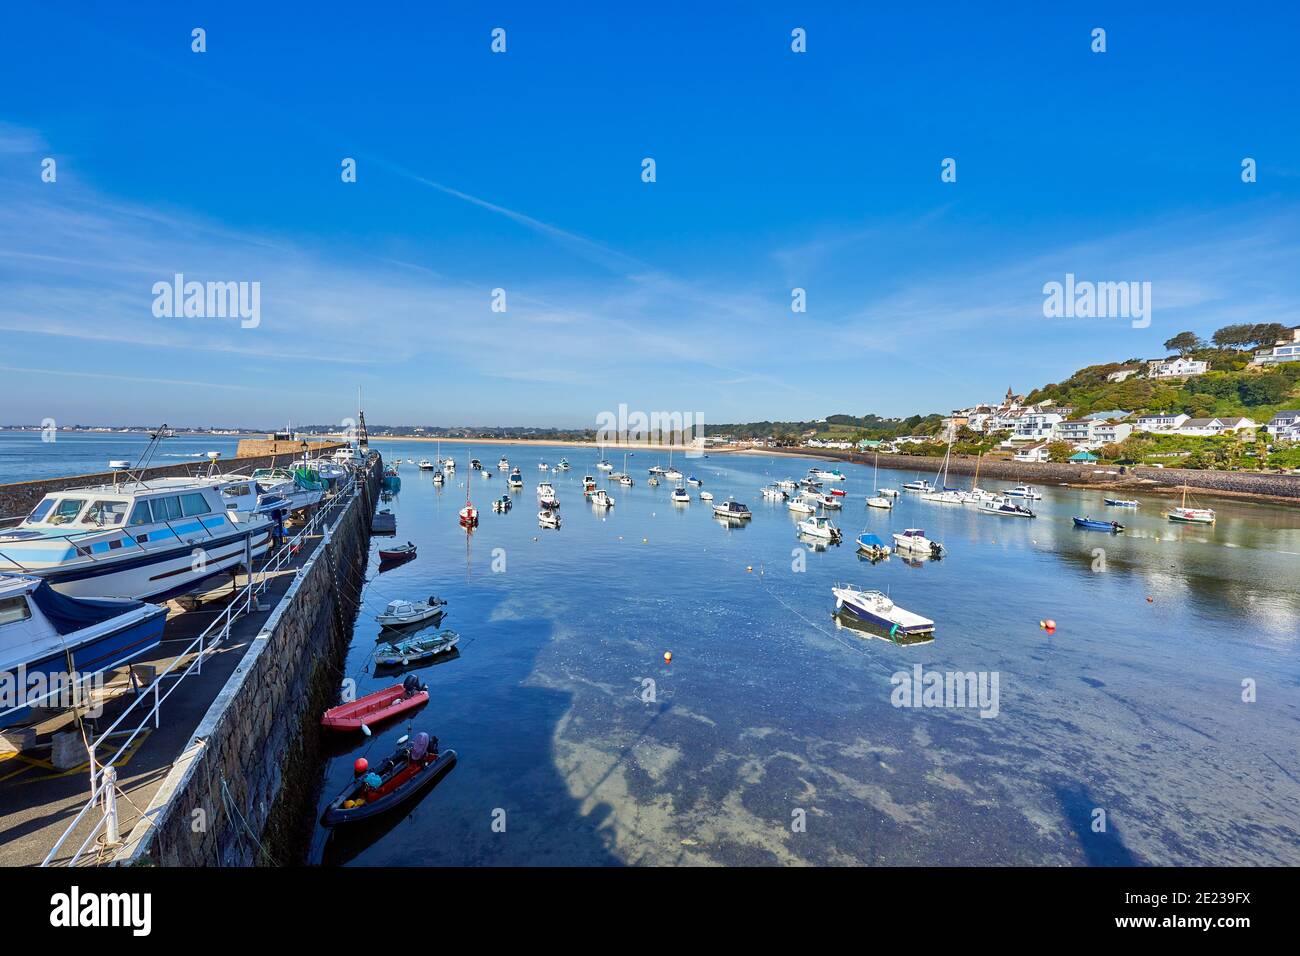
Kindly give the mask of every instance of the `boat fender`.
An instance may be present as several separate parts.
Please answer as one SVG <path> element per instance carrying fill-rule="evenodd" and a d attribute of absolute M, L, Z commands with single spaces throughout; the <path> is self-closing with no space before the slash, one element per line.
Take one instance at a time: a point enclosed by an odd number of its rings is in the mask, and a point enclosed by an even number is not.
<path fill-rule="evenodd" d="M 376 789 L 382 785 L 382 778 L 377 774 L 373 772 L 367 772 L 364 777 L 363 780 L 367 788 Z"/>
<path fill-rule="evenodd" d="M 366 773 L 369 768 L 368 760 L 364 757 L 358 757 L 354 763 L 354 771 L 355 775 L 360 776 Z"/>

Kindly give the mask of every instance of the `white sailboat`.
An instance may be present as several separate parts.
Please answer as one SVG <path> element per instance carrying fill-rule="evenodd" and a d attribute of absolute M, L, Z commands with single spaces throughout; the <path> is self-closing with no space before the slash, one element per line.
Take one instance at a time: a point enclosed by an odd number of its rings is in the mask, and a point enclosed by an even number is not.
<path fill-rule="evenodd" d="M 873 495 L 867 498 L 866 503 L 868 507 L 889 510 L 893 508 L 893 502 L 891 498 L 883 496 L 878 487 L 878 462 L 879 454 L 877 450 L 875 457 L 875 467 L 873 475 Z"/>

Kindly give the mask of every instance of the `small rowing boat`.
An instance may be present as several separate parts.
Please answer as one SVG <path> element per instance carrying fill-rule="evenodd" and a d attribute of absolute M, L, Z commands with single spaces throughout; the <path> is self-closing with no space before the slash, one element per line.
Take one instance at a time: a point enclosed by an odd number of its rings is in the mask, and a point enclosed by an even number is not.
<path fill-rule="evenodd" d="M 417 552 L 416 546 L 408 540 L 407 544 L 388 548 L 380 548 L 378 552 L 381 561 L 392 561 L 403 560 L 415 557 Z"/>
<path fill-rule="evenodd" d="M 443 654 L 448 653 L 456 647 L 460 638 L 456 632 L 448 629 L 426 636 L 416 636 L 392 643 L 385 649 L 376 651 L 374 661 L 379 666 L 402 667 L 426 661 Z"/>

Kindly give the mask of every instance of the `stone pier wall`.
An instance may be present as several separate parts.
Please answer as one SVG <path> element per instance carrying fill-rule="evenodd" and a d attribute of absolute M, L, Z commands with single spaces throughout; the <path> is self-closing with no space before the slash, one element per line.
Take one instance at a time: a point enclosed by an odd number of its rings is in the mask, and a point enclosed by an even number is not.
<path fill-rule="evenodd" d="M 147 811 L 114 861 L 119 865 L 214 866 L 285 865 L 300 862 L 316 795 L 322 741 L 318 718 L 336 695 L 341 664 L 351 635 L 367 561 L 370 531 L 382 473 L 381 463 L 373 466 L 365 486 L 335 521 L 263 627 L 185 747 Z"/>

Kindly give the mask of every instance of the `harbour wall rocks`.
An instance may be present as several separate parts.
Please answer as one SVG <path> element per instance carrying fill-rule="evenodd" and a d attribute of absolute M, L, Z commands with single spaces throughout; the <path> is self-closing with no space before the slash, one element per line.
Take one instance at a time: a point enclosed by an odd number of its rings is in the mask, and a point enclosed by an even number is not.
<path fill-rule="evenodd" d="M 1111 465 L 1019 462 L 954 456 L 949 463 L 949 474 L 973 475 L 978 467 L 980 478 L 1039 484 L 1083 484 L 1121 488 L 1142 488 L 1153 491 L 1181 489 L 1185 482 L 1191 489 L 1233 496 L 1300 499 L 1300 476 L 1259 473 L 1166 468 L 1162 469 L 1140 466 L 1127 467 L 1122 475 L 1119 467 Z M 910 472 L 931 479 L 943 466 L 942 458 L 886 454 L 880 454 L 880 466 Z M 825 449 L 763 449 L 767 452 L 854 462 L 870 466 L 877 460 L 874 454 Z"/>
<path fill-rule="evenodd" d="M 382 468 L 377 458 L 362 489 L 338 517 L 252 643 L 238 667 L 207 712 L 139 822 L 113 861 L 118 865 L 207 866 L 285 865 L 301 861 L 318 788 L 324 741 L 318 723 L 320 713 L 334 702 L 342 663 L 358 607 Z"/>
<path fill-rule="evenodd" d="M 0 521 L 6 518 L 20 518 L 26 515 L 46 494 L 72 488 L 112 483 L 117 474 L 111 472 L 91 474 L 15 483 L 0 484 Z M 246 473 L 256 468 L 286 465 L 302 453 L 299 447 L 292 453 L 223 459 L 219 463 L 221 470 L 230 473 Z M 147 469 L 145 473 L 146 478 L 200 475 L 207 471 L 208 463 L 190 462 Z M 319 445 L 312 450 L 324 455 L 342 445 Z"/>

